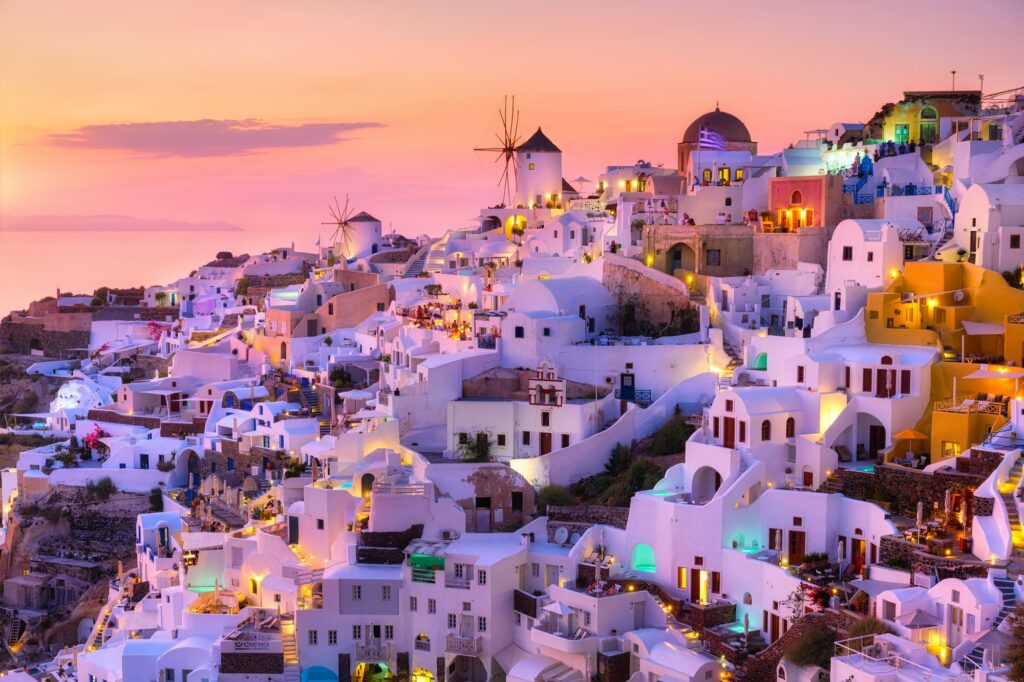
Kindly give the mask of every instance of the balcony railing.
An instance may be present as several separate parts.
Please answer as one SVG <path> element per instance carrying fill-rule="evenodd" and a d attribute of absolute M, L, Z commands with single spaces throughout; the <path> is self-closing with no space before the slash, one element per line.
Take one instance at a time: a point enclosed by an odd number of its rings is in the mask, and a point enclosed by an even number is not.
<path fill-rule="evenodd" d="M 447 587 L 461 589 L 469 589 L 471 584 L 470 578 L 445 575 L 445 586 Z"/>
<path fill-rule="evenodd" d="M 984 401 L 972 399 L 950 400 L 935 401 L 933 411 L 963 413 L 981 413 L 997 415 L 1002 415 L 1005 413 L 1006 405 L 998 402 Z"/>
<path fill-rule="evenodd" d="M 615 389 L 615 399 L 624 400 L 629 402 L 633 402 L 642 407 L 650 405 L 652 401 L 652 391 L 648 389 L 622 388 Z"/>
<path fill-rule="evenodd" d="M 446 638 L 446 652 L 461 655 L 476 656 L 480 654 L 481 650 L 481 642 L 479 637 L 467 637 L 454 634 L 448 634 Z"/>
<path fill-rule="evenodd" d="M 357 644 L 355 653 L 357 661 L 366 662 L 388 662 L 390 650 L 389 645 L 382 643 L 369 643 L 367 644 Z"/>

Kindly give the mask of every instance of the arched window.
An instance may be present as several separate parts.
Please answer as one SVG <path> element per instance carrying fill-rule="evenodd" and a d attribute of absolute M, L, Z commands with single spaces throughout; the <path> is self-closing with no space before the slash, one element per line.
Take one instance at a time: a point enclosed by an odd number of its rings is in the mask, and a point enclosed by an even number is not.
<path fill-rule="evenodd" d="M 937 113 L 935 109 L 931 107 L 926 107 L 921 110 L 920 118 L 927 120 L 933 120 L 937 118 Z"/>
<path fill-rule="evenodd" d="M 287 360 L 287 342 L 282 341 L 280 345 L 280 355 L 282 360 Z"/>
<path fill-rule="evenodd" d="M 761 441 L 769 441 L 771 438 L 771 424 L 770 420 L 766 419 L 761 423 Z"/>
<path fill-rule="evenodd" d="M 743 604 L 746 605 L 752 605 L 752 597 L 751 593 L 747 592 L 743 594 Z"/>
<path fill-rule="evenodd" d="M 884 365 L 892 365 L 893 363 L 893 358 L 890 356 L 886 355 L 881 358 L 881 364 Z"/>
<path fill-rule="evenodd" d="M 790 201 L 791 205 L 798 205 L 803 203 L 802 194 L 798 189 L 792 192 Z"/>
<path fill-rule="evenodd" d="M 786 422 L 786 437 L 791 438 L 795 437 L 795 420 L 793 417 L 789 417 Z"/>

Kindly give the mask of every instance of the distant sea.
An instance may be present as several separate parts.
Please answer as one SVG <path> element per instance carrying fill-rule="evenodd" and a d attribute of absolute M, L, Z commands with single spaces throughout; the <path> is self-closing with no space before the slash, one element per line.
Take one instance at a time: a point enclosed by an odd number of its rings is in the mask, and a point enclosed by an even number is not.
<path fill-rule="evenodd" d="M 260 252 L 280 246 L 290 246 L 294 240 L 298 249 L 314 250 L 315 233 L 294 232 L 283 229 L 278 231 L 218 230 L 188 231 L 110 231 L 74 230 L 66 231 L 0 230 L 0 317 L 6 316 L 11 310 L 25 308 L 32 301 L 48 295 L 55 295 L 58 288 L 63 292 L 89 294 L 101 286 L 123 287 L 145 285 L 166 284 L 189 274 L 193 269 L 212 260 L 218 251 L 230 251 L 235 254 Z"/>

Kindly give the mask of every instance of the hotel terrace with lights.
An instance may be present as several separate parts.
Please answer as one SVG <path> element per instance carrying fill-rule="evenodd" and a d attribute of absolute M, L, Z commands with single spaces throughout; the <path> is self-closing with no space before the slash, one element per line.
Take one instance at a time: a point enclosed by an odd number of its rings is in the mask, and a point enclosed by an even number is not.
<path fill-rule="evenodd" d="M 0 338 L 39 360 L 27 371 L 60 379 L 62 389 L 45 411 L 6 416 L 8 431 L 54 435 L 56 442 L 24 452 L 1 476 L 8 646 L 16 660 L 59 682 L 359 681 L 660 682 L 758 681 L 978 682 L 1006 680 L 1024 569 L 1024 89 L 1004 92 L 906 91 L 893 104 L 857 103 L 847 121 L 793 134 L 793 143 L 776 151 L 754 142 L 758 120 L 726 113 L 727 101 L 677 130 L 664 149 L 670 161 L 582 169 L 555 144 L 557 129 L 499 136 L 505 193 L 470 222 L 430 239 L 383 233 L 383 217 L 335 204 L 331 239 L 249 255 L 243 242 L 177 280 L 91 302 L 62 295 L 32 304 L 0 323 Z M 61 561 L 22 547 L 30 517 L 72 493 L 92 491 L 104 480 L 153 504 L 127 523 L 124 561 L 104 563 L 102 549 L 64 548 Z M 103 585 L 99 613 L 75 611 L 66 641 L 43 651 L 38 634 L 51 613 L 65 613 L 97 580 Z"/>

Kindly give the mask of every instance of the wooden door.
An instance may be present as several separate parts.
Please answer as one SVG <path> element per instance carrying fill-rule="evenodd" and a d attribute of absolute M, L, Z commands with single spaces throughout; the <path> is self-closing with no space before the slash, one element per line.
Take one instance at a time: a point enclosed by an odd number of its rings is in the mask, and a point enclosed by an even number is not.
<path fill-rule="evenodd" d="M 770 641 L 773 642 L 778 639 L 780 632 L 780 618 L 777 614 L 773 613 L 770 616 Z"/>
<path fill-rule="evenodd" d="M 735 445 L 735 418 L 731 417 L 724 417 L 724 423 L 723 446 L 727 448 L 733 448 Z"/>
<path fill-rule="evenodd" d="M 792 530 L 789 533 L 789 549 L 788 560 L 791 565 L 796 565 L 803 562 L 805 551 L 805 532 Z"/>
<path fill-rule="evenodd" d="M 856 538 L 851 541 L 851 554 L 850 559 L 854 572 L 862 575 L 865 562 L 865 541 L 862 539 L 856 539 Z"/>
<path fill-rule="evenodd" d="M 690 599 L 691 603 L 699 603 L 700 599 L 700 569 L 691 569 L 690 574 Z"/>
<path fill-rule="evenodd" d="M 803 471 L 803 485 L 809 488 L 813 486 L 813 472 L 809 471 Z"/>
<path fill-rule="evenodd" d="M 869 428 L 869 451 L 873 456 L 885 447 L 885 428 L 880 425 L 871 425 Z"/>
<path fill-rule="evenodd" d="M 540 455 L 544 455 L 550 453 L 552 449 L 552 434 L 549 432 L 540 432 Z"/>

